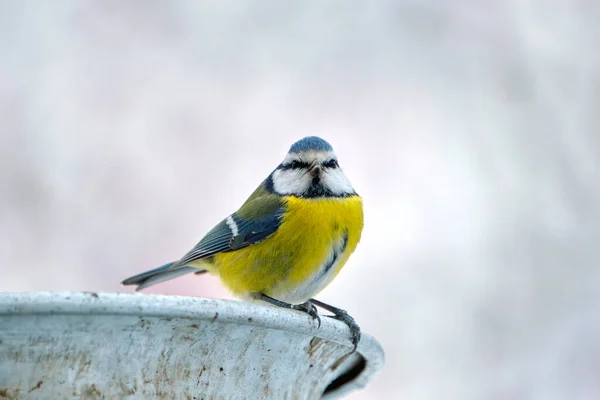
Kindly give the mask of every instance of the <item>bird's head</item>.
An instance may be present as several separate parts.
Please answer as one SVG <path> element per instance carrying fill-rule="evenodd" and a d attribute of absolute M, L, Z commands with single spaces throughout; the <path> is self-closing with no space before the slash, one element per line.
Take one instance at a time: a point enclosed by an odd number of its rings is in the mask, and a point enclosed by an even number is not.
<path fill-rule="evenodd" d="M 344 174 L 338 163 L 337 157 L 329 143 L 319 137 L 311 136 L 302 139 L 293 144 L 282 162 L 272 173 L 268 179 L 268 184 L 273 192 L 283 196 L 292 196 L 308 198 L 325 197 L 343 197 L 356 194 L 351 184 Z"/>

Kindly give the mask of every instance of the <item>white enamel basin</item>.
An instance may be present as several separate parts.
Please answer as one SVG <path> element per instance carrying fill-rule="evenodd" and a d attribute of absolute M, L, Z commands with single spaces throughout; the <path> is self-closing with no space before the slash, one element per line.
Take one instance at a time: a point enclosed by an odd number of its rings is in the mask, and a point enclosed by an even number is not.
<path fill-rule="evenodd" d="M 342 322 L 322 317 L 322 326 L 317 329 L 316 323 L 304 313 L 251 303 L 198 298 L 132 294 L 77 293 L 43 293 L 0 293 L 0 397 L 20 399 L 84 398 L 90 399 L 331 399 L 364 387 L 383 366 L 384 355 L 381 347 L 370 335 L 363 334 L 357 353 L 347 357 L 350 350 L 349 330 Z"/>

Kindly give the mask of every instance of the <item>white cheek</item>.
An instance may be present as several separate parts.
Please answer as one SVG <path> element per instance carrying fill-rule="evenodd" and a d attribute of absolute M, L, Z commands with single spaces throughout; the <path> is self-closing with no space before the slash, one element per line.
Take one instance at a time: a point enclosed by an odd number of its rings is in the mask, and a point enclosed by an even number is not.
<path fill-rule="evenodd" d="M 340 168 L 335 169 L 329 169 L 325 175 L 323 179 L 324 185 L 332 192 L 337 195 L 352 193 L 355 192 L 349 180 L 345 176 Z"/>
<path fill-rule="evenodd" d="M 309 177 L 305 176 L 306 174 L 299 170 L 276 170 L 273 175 L 273 187 L 276 193 L 283 195 L 304 193 L 308 188 L 311 182 Z"/>

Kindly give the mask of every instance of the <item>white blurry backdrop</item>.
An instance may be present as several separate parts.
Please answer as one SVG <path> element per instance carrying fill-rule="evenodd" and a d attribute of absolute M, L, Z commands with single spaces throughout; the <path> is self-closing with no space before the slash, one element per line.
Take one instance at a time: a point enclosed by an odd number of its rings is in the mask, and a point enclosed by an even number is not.
<path fill-rule="evenodd" d="M 161 1 L 3 1 L 0 7 L 0 291 L 59 290 L 130 291 L 119 286 L 122 278 L 179 257 L 219 220 L 231 213 L 279 162 L 292 142 L 306 135 L 321 135 L 335 146 L 345 171 L 365 200 L 366 224 L 362 243 L 338 279 L 320 297 L 350 311 L 367 331 L 379 339 L 387 352 L 387 366 L 365 391 L 352 395 L 351 399 L 600 399 L 600 24 L 600 3 L 585 1 L 478 2 L 472 1 L 287 2 Z M 148 292 L 228 298 L 216 279 L 187 277 L 154 288 Z"/>

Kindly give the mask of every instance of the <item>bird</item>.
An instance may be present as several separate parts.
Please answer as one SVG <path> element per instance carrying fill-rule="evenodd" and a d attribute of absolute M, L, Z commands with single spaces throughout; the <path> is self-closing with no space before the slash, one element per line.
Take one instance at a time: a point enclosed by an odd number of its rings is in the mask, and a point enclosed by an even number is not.
<path fill-rule="evenodd" d="M 317 306 L 331 313 L 328 317 L 342 321 L 349 327 L 354 353 L 361 338 L 361 328 L 346 311 L 313 298 L 332 282 L 355 250 L 361 238 L 364 222 L 362 198 L 355 190 L 341 168 L 333 148 L 328 142 L 318 136 L 308 136 L 292 144 L 283 160 L 254 191 L 238 210 L 224 219 L 211 230 L 188 252 L 178 260 L 125 279 L 122 285 L 136 285 L 136 291 L 189 273 L 202 274 L 207 272 L 218 276 L 223 284 L 236 296 L 250 301 L 257 300 L 276 306 L 305 312 L 322 325 Z"/>

